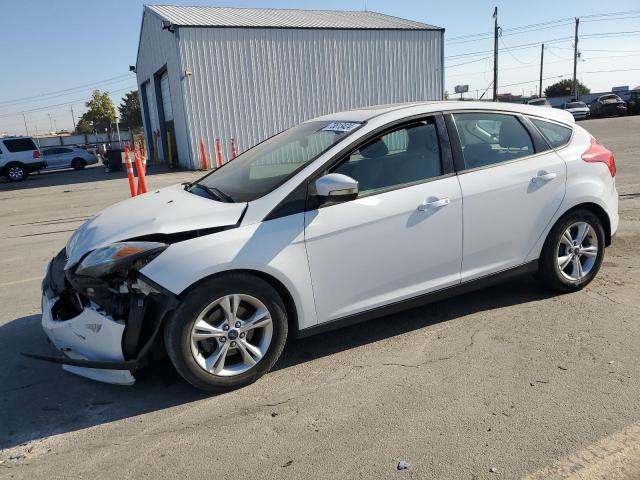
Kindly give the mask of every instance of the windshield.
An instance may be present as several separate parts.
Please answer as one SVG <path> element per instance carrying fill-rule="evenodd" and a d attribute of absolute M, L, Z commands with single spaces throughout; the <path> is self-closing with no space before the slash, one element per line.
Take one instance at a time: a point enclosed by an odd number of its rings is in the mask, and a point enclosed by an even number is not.
<path fill-rule="evenodd" d="M 547 101 L 546 99 L 537 99 L 535 100 L 530 100 L 529 103 L 531 105 L 546 105 Z"/>
<path fill-rule="evenodd" d="M 247 202 L 262 197 L 276 188 L 331 147 L 362 125 L 360 122 L 316 121 L 301 124 L 274 136 L 243 153 L 233 160 L 188 187 L 193 193 L 202 194 L 197 190 L 203 190 L 214 199 L 227 202 Z"/>
<path fill-rule="evenodd" d="M 586 106 L 586 104 L 582 102 L 572 102 L 566 104 L 566 108 L 585 108 Z"/>

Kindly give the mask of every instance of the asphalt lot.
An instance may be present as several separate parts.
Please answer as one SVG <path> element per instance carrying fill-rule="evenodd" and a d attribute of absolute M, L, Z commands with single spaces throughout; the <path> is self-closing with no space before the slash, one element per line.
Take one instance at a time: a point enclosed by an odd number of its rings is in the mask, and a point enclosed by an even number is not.
<path fill-rule="evenodd" d="M 224 395 L 208 396 L 191 389 L 168 365 L 146 374 L 133 388 L 105 385 L 68 374 L 55 365 L 33 361 L 19 355 L 20 350 L 53 353 L 39 325 L 40 281 L 47 261 L 63 247 L 72 230 L 93 213 L 129 194 L 124 174 L 104 174 L 100 168 L 35 175 L 21 185 L 0 183 L 0 478 L 398 478 L 445 479 L 640 479 L 640 256 L 640 117 L 590 120 L 581 124 L 616 153 L 621 220 L 615 244 L 607 250 L 603 267 L 595 281 L 580 293 L 553 295 L 526 278 L 461 297 L 290 344 L 274 370 L 252 386 Z M 194 172 L 159 172 L 149 176 L 150 189 L 198 177 Z M 396 470 L 401 459 L 412 464 L 408 470 Z"/>

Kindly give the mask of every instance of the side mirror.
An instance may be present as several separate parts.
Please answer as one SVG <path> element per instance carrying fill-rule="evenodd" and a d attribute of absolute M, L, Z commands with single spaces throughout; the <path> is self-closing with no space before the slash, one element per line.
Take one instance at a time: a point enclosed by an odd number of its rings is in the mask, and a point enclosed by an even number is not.
<path fill-rule="evenodd" d="M 317 179 L 315 182 L 316 195 L 325 202 L 343 202 L 353 200 L 357 198 L 359 190 L 358 182 L 352 178 L 346 175 L 335 173 L 331 173 Z"/>

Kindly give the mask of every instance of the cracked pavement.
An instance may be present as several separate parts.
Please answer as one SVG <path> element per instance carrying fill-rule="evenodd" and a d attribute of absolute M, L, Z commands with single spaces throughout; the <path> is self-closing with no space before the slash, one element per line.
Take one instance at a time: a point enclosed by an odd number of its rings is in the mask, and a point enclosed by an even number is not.
<path fill-rule="evenodd" d="M 541 289 L 528 277 L 445 301 L 289 344 L 275 369 L 252 386 L 223 395 L 209 396 L 191 389 L 167 364 L 145 374 L 134 387 L 119 387 L 95 383 L 64 372 L 57 366 L 21 358 L 19 351 L 53 352 L 39 326 L 39 285 L 46 261 L 62 248 L 72 230 L 88 216 L 129 194 L 124 174 L 105 175 L 99 168 L 34 176 L 23 185 L 0 184 L 0 240 L 2 252 L 0 266 L 0 478 L 227 478 L 231 477 L 272 478 L 570 479 L 640 479 L 640 327 L 638 321 L 640 282 L 638 249 L 640 238 L 640 117 L 589 120 L 581 123 L 617 155 L 621 221 L 618 234 L 595 281 L 582 292 L 561 296 Z M 149 177 L 150 188 L 195 179 L 197 172 L 157 172 Z M 411 464 L 407 470 L 396 470 L 401 459 Z"/>

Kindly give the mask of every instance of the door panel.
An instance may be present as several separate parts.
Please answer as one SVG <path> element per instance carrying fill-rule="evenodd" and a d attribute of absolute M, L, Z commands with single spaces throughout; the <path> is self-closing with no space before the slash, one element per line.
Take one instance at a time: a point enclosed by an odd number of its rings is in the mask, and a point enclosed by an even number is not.
<path fill-rule="evenodd" d="M 47 151 L 47 153 L 43 156 L 48 168 L 57 168 L 61 166 L 60 156 L 58 147 Z"/>
<path fill-rule="evenodd" d="M 305 238 L 319 323 L 371 309 L 459 283 L 462 251 L 462 204 L 460 186 L 456 176 L 436 178 L 424 183 L 368 196 L 352 201 L 305 212 Z"/>
<path fill-rule="evenodd" d="M 464 227 L 462 281 L 492 273 L 522 264 L 530 251 L 559 207 L 565 194 L 566 168 L 563 160 L 553 151 L 479 170 L 460 173 L 459 177 L 464 203 L 463 215 Z"/>

